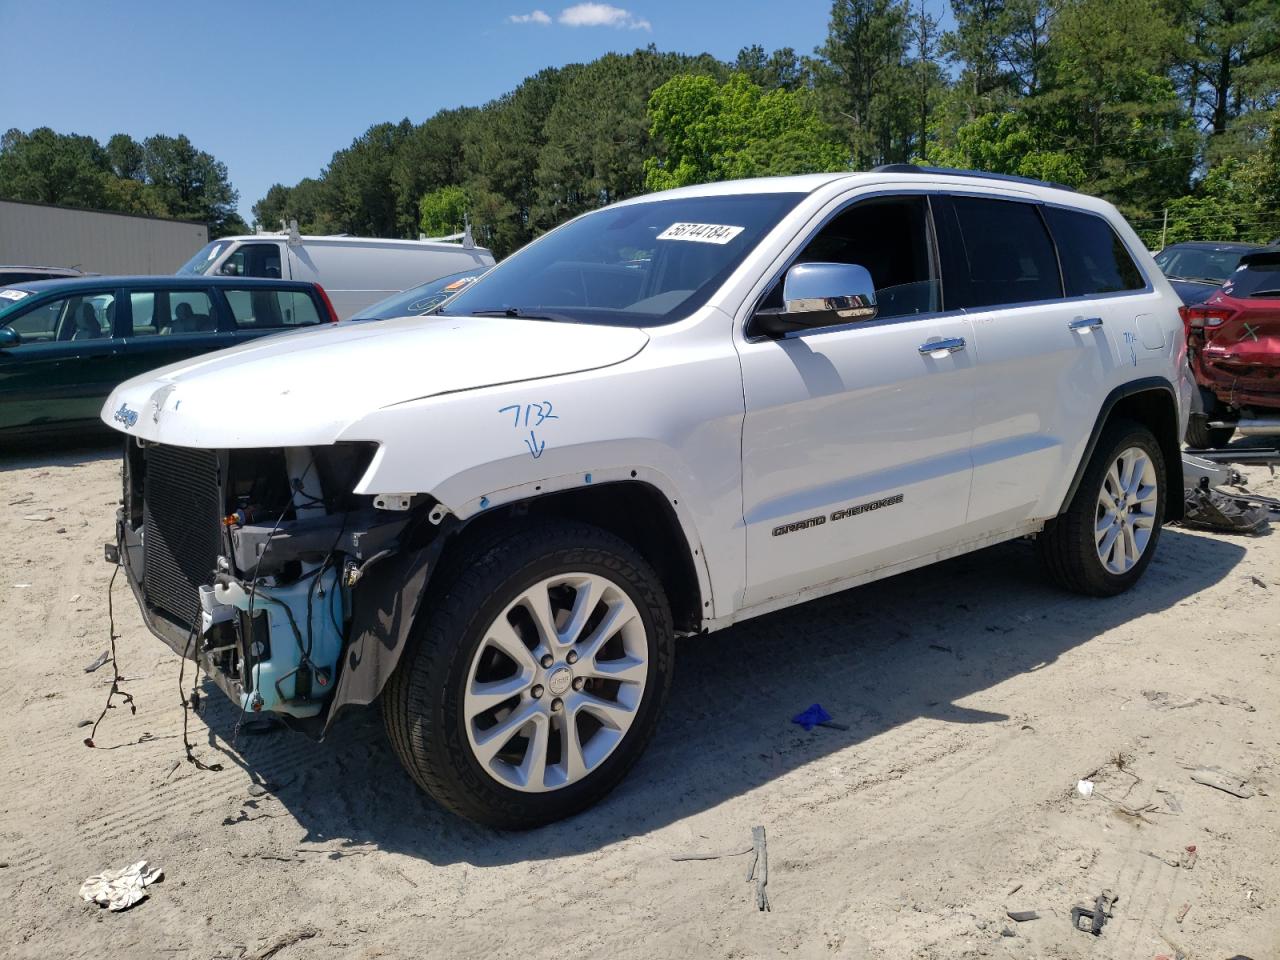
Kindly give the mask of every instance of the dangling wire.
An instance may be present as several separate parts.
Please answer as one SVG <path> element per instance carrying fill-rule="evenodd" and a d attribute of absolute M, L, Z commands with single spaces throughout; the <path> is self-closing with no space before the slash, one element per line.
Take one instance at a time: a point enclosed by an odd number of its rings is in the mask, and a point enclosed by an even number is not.
<path fill-rule="evenodd" d="M 120 684 L 124 679 L 120 673 L 115 642 L 117 638 L 114 625 L 114 617 L 112 599 L 113 585 L 120 568 L 117 563 L 110 579 L 108 587 L 108 605 L 110 648 L 110 659 L 113 670 L 113 679 L 104 707 L 94 724 L 89 737 L 84 740 L 85 745 L 91 748 L 95 747 L 95 738 L 98 727 L 109 710 L 114 708 L 113 700 L 118 694 L 122 699 L 124 704 L 128 706 L 132 714 L 136 715 L 136 707 L 133 696 L 121 689 Z"/>
<path fill-rule="evenodd" d="M 214 772 L 220 772 L 224 769 L 220 763 L 206 764 L 195 756 L 189 739 L 188 728 L 189 713 L 195 709 L 200 697 L 197 691 L 199 680 L 199 665 L 197 661 L 190 697 L 186 694 L 184 682 L 186 664 L 196 630 L 194 622 L 189 631 L 180 663 L 180 669 L 178 681 L 179 692 L 183 710 L 183 723 L 182 738 L 186 761 L 194 765 L 197 769 Z"/>

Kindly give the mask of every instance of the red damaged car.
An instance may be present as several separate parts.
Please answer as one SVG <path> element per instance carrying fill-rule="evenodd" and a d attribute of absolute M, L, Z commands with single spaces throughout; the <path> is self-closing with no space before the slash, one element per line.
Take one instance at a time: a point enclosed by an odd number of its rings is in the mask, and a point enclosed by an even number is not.
<path fill-rule="evenodd" d="M 1186 438 L 1189 445 L 1196 448 L 1225 447 L 1237 429 L 1246 434 L 1280 434 L 1280 247 L 1245 255 L 1237 269 L 1205 303 L 1181 308 L 1185 325 L 1190 362 L 1199 387 L 1203 411 L 1192 413 Z"/>

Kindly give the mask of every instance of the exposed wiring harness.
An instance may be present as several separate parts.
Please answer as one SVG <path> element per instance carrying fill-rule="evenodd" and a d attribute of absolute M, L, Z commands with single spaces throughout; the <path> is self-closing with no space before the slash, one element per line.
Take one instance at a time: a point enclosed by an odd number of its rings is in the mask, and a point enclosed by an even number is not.
<path fill-rule="evenodd" d="M 189 631 L 180 663 L 180 669 L 178 681 L 179 692 L 183 708 L 183 723 L 182 738 L 186 761 L 194 765 L 197 769 L 220 773 L 224 767 L 219 763 L 206 764 L 195 756 L 189 737 L 188 722 L 190 712 L 196 711 L 199 700 L 198 688 L 199 678 L 199 662 L 197 658 L 190 697 L 186 694 L 184 682 L 185 666 L 196 631 L 194 622 Z"/>
<path fill-rule="evenodd" d="M 262 552 L 257 559 L 251 581 L 249 600 L 247 606 L 247 618 L 249 635 L 244 647 L 244 657 L 245 665 L 242 677 L 242 683 L 252 675 L 253 665 L 252 660 L 255 630 L 254 609 L 257 593 L 258 573 L 274 538 L 289 509 L 282 509 L 264 543 Z M 247 707 L 247 699 L 241 695 L 241 708 L 233 731 L 232 746 L 236 745 Z M 291 480 L 290 487 L 296 492 L 301 493 L 301 487 L 316 462 L 314 455 L 299 478 Z M 289 619 L 301 651 L 302 642 L 292 615 L 289 610 Z"/>
<path fill-rule="evenodd" d="M 125 679 L 121 676 L 117 656 L 113 606 L 113 586 L 120 568 L 118 563 L 113 572 L 108 585 L 108 606 L 110 649 L 110 661 L 112 665 L 113 676 L 106 702 L 89 735 L 83 742 L 87 747 L 94 748 L 97 729 L 108 711 L 114 708 L 113 699 L 118 695 L 123 699 L 123 703 L 128 706 L 132 714 L 136 715 L 136 706 L 132 695 L 123 690 L 119 684 Z"/>

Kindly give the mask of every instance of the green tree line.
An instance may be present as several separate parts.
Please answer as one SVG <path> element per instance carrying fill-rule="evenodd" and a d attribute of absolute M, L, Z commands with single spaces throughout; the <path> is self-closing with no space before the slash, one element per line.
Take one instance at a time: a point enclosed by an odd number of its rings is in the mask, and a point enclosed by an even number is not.
<path fill-rule="evenodd" d="M 0 198 L 203 221 L 209 224 L 214 237 L 247 231 L 247 226 L 235 210 L 239 197 L 230 184 L 225 165 L 206 152 L 196 148 L 186 136 L 155 135 L 138 142 L 125 133 L 115 134 L 103 145 L 90 136 L 58 133 L 45 126 L 28 132 L 10 128 L 0 139 Z"/>
<path fill-rule="evenodd" d="M 332 157 L 317 177 L 273 186 L 253 208 L 254 219 L 268 228 L 296 218 L 304 232 L 406 237 L 455 233 L 468 218 L 478 239 L 502 256 L 572 215 L 651 190 L 733 177 L 866 168 L 898 161 L 963 167 L 1049 179 L 1104 197 L 1120 206 L 1149 244 L 1192 238 L 1269 240 L 1280 236 L 1280 4 L 1273 0 L 833 0 L 826 38 L 808 56 L 791 49 L 744 48 L 733 62 L 648 49 L 542 70 L 507 94 L 479 107 L 443 110 L 419 124 L 405 120 L 375 124 Z M 68 137 L 78 159 L 55 177 L 50 161 L 26 163 L 75 194 L 80 169 L 106 203 L 176 203 L 163 175 L 110 160 L 111 149 Z M 18 140 L 51 131 L 10 132 L 0 147 L 0 195 L 14 195 L 8 164 Z M 942 29 L 943 2 L 950 3 L 950 29 Z"/>
<path fill-rule="evenodd" d="M 952 29 L 942 30 L 940 0 L 834 0 L 826 39 L 809 55 L 749 46 L 732 63 L 647 49 L 539 72 L 503 97 L 477 108 L 443 111 L 421 123 L 379 123 L 334 156 L 320 176 L 289 187 L 277 184 L 253 209 L 264 224 L 296 217 L 306 230 L 399 236 L 454 233 L 468 216 L 479 239 L 501 256 L 576 213 L 649 190 L 733 177 L 872 167 L 898 161 L 962 167 L 1048 179 L 1105 197 L 1118 205 L 1153 246 L 1166 228 L 1169 241 L 1192 238 L 1269 240 L 1280 236 L 1280 9 L 1275 0 L 949 0 Z"/>

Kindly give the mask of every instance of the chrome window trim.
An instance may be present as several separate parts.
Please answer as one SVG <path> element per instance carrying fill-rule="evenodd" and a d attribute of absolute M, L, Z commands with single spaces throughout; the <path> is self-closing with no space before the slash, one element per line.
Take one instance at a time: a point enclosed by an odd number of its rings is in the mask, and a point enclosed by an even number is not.
<path fill-rule="evenodd" d="M 838 205 L 809 229 L 801 243 L 769 274 L 766 282 L 743 301 L 750 306 L 735 326 L 743 341 L 750 344 L 777 339 L 792 339 L 884 325 L 930 319 L 950 319 L 960 316 L 1012 311 L 1050 304 L 1070 304 L 1150 295 L 1156 292 L 1149 273 L 1130 245 L 1106 215 L 1068 203 L 1044 199 L 1028 194 L 1016 196 L 979 188 L 962 190 L 922 186 L 888 186 L 856 194 Z M 812 241 L 831 221 L 857 203 L 877 198 L 898 196 L 924 196 L 927 201 L 935 197 L 967 197 L 1028 204 L 1039 209 L 1053 207 L 1094 217 L 1102 221 L 1121 243 L 1145 282 L 1144 288 L 1106 293 L 1066 296 L 1058 240 L 1042 212 L 1041 221 L 1053 247 L 1064 295 L 1056 298 L 992 305 L 988 307 L 944 309 L 934 312 L 860 321 L 789 332 L 781 338 L 749 333 L 751 320 L 763 299 Z M 946 305 L 946 283 L 942 276 L 940 242 L 934 209 L 930 203 L 929 223 L 932 264 L 941 288 L 942 303 Z"/>

